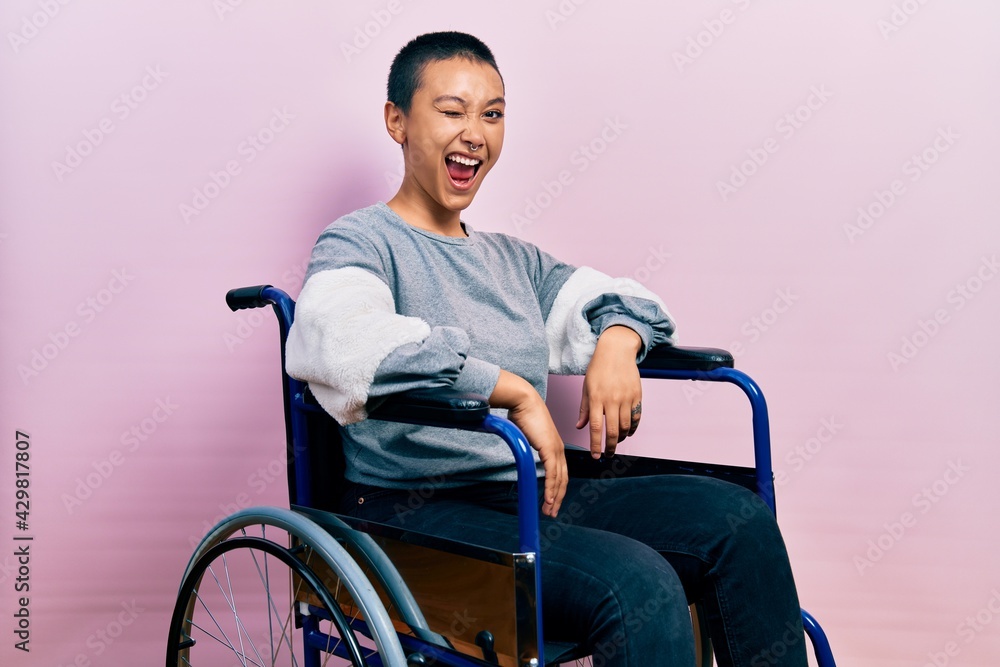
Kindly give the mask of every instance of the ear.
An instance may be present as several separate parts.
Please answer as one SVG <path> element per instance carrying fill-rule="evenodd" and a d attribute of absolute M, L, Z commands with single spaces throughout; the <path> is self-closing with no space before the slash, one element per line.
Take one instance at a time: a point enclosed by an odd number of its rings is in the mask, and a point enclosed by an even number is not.
<path fill-rule="evenodd" d="M 405 144 L 406 138 L 406 116 L 394 103 L 387 101 L 384 107 L 384 117 L 387 131 L 394 141 L 401 145 Z"/>

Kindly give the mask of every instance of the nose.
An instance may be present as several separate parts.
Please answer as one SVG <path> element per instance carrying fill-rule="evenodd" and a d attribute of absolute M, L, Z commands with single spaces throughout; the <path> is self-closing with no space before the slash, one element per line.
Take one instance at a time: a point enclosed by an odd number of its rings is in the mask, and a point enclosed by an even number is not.
<path fill-rule="evenodd" d="M 460 137 L 461 141 L 476 147 L 482 146 L 485 142 L 485 134 L 483 130 L 483 123 L 482 119 L 476 118 L 470 118 Z"/>

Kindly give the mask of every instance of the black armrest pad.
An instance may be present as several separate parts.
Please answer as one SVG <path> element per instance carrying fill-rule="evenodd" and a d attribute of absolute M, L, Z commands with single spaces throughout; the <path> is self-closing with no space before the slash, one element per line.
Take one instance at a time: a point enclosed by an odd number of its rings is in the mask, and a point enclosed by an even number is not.
<path fill-rule="evenodd" d="M 659 345 L 650 350 L 643 361 L 639 365 L 639 369 L 710 371 L 721 367 L 734 368 L 734 359 L 730 352 L 717 348 L 683 347 L 664 345 Z"/>
<path fill-rule="evenodd" d="M 369 418 L 397 422 L 457 427 L 478 425 L 489 413 L 490 406 L 487 398 L 476 394 L 462 393 L 446 389 L 421 389 L 390 396 L 374 410 L 370 413 Z"/>

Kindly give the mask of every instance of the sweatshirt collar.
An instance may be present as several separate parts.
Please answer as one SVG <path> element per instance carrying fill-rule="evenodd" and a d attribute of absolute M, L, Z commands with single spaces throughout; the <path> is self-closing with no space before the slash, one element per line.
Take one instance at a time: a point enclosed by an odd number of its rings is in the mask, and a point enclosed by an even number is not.
<path fill-rule="evenodd" d="M 466 237 L 456 237 L 448 236 L 422 229 L 408 223 L 403 219 L 390 207 L 384 201 L 379 201 L 376 205 L 385 215 L 390 221 L 396 224 L 401 225 L 411 232 L 421 235 L 437 242 L 454 245 L 467 245 L 475 243 L 477 235 L 473 228 L 466 221 L 461 221 L 462 226 L 467 235 Z"/>

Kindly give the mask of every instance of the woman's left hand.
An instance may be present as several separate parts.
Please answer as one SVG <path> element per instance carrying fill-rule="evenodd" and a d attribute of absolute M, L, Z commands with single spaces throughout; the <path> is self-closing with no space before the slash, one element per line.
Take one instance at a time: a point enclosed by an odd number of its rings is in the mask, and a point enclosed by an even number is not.
<path fill-rule="evenodd" d="M 619 442 L 635 432 L 640 420 L 642 407 L 641 403 L 642 391 L 636 358 L 643 341 L 636 332 L 626 326 L 612 326 L 605 330 L 599 338 L 585 377 L 579 418 L 575 428 L 580 429 L 589 424 L 591 453 L 594 458 L 600 458 L 603 439 L 605 456 L 613 456 Z"/>

